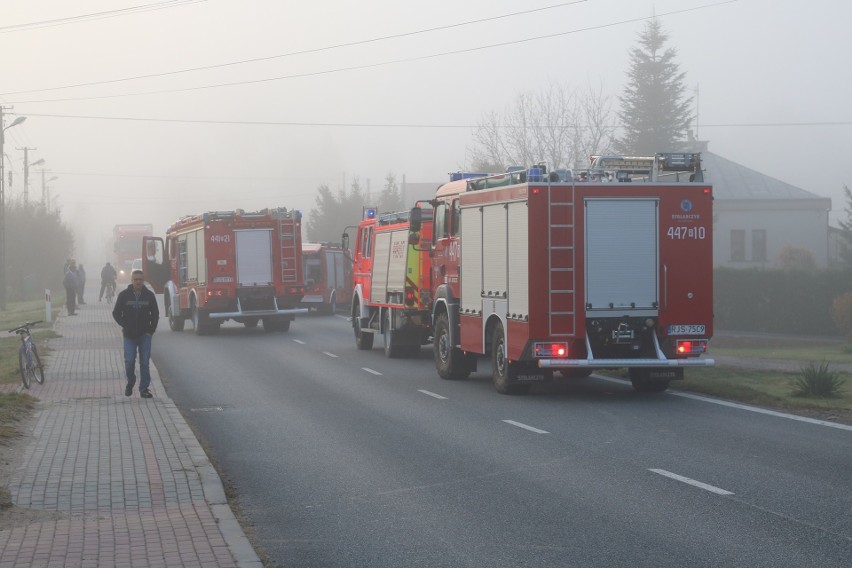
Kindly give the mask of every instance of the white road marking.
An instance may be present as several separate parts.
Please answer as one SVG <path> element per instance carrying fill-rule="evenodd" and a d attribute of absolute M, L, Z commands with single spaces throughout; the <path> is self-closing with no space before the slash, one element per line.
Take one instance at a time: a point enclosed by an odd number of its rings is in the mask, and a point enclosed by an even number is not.
<path fill-rule="evenodd" d="M 648 469 L 650 471 L 669 478 L 694 486 L 719 495 L 733 495 L 734 493 L 714 486 L 703 483 L 693 479 L 678 475 L 668 471 L 660 469 Z"/>
<path fill-rule="evenodd" d="M 781 418 L 803 422 L 815 425 L 825 426 L 848 431 L 852 431 L 852 425 L 837 423 L 800 416 L 771 410 L 753 406 L 703 396 L 684 392 L 666 391 L 669 395 L 681 397 L 742 410 Z M 623 384 L 631 384 L 626 380 L 609 377 L 595 376 L 599 380 Z"/>
<path fill-rule="evenodd" d="M 790 414 L 751 406 L 727 401 L 709 398 L 689 393 L 679 392 L 671 392 L 672 395 L 701 401 L 762 414 L 803 422 L 817 425 L 826 426 L 843 430 L 852 431 L 852 425 L 842 424 L 800 416 Z"/>
<path fill-rule="evenodd" d="M 417 391 L 420 392 L 429 396 L 436 398 L 436 399 L 445 400 L 448 398 L 429 391 L 421 389 Z"/>
<path fill-rule="evenodd" d="M 525 429 L 535 433 L 544 434 L 549 434 L 549 432 L 521 423 L 515 421 L 509 420 L 503 420 L 505 423 Z"/>
<path fill-rule="evenodd" d="M 361 369 L 363 370 L 374 375 L 381 376 L 382 374 L 383 373 L 365 367 Z"/>
<path fill-rule="evenodd" d="M 335 354 L 328 352 L 323 351 L 322 353 L 330 357 L 334 358 L 338 358 L 339 357 Z"/>
<path fill-rule="evenodd" d="M 305 345 L 306 343 L 306 342 L 301 340 L 295 339 L 293 339 L 293 341 L 301 345 Z"/>

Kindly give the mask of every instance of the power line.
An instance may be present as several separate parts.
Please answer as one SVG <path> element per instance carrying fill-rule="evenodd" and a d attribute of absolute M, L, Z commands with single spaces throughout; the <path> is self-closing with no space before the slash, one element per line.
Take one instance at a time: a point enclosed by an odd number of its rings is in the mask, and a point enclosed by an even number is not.
<path fill-rule="evenodd" d="M 51 27 L 107 18 L 127 15 L 135 13 L 164 9 L 208 1 L 206 0 L 169 0 L 160 2 L 129 7 L 121 9 L 98 12 L 74 16 L 5 26 L 0 26 L 0 33 L 8 33 L 40 28 L 45 27 Z"/>
<path fill-rule="evenodd" d="M 208 70 L 295 56 L 315 53 L 395 39 L 460 27 L 544 11 L 586 2 L 589 0 L 574 0 L 574 1 L 538 8 L 442 26 L 402 33 L 310 49 L 225 63 L 122 78 L 40 89 L 16 91 L 0 93 L 0 96 L 51 91 L 72 88 L 108 84 L 194 72 Z"/>
<path fill-rule="evenodd" d="M 479 128 L 477 124 L 456 124 L 388 123 L 351 123 L 327 122 L 260 121 L 222 120 L 187 119 L 174 119 L 151 117 L 127 117 L 30 113 L 25 113 L 29 117 L 62 118 L 71 119 L 124 121 L 141 122 L 156 122 L 186 124 L 269 126 L 318 127 L 371 128 L 412 128 L 435 129 L 462 129 Z M 774 122 L 752 123 L 715 123 L 701 124 L 702 128 L 795 127 L 842 126 L 852 126 L 852 121 L 807 121 L 805 122 Z M 501 126 L 499 128 L 516 128 L 513 126 Z"/>
<path fill-rule="evenodd" d="M 342 72 L 375 68 L 402 63 L 407 63 L 485 50 L 500 47 L 516 45 L 578 33 L 597 30 L 632 23 L 644 21 L 655 18 L 685 13 L 703 9 L 715 7 L 736 2 L 738 0 L 725 0 L 695 7 L 671 11 L 653 16 L 634 18 L 593 26 L 527 38 L 450 51 L 375 63 L 351 66 L 325 70 L 251 80 L 222 83 L 192 87 L 110 95 L 19 101 L 10 101 L 16 104 L 94 100 L 195 91 L 224 87 L 245 85 L 332 74 Z"/>

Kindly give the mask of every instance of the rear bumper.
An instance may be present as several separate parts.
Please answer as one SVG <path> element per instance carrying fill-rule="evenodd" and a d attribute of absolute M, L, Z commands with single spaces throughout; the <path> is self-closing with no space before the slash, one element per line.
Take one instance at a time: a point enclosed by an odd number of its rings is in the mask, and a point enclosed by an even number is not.
<path fill-rule="evenodd" d="M 284 316 L 306 313 L 310 310 L 306 308 L 296 308 L 278 309 L 277 300 L 273 299 L 273 306 L 271 309 L 253 310 L 243 310 L 239 298 L 237 298 L 236 311 L 228 312 L 209 312 L 208 317 L 212 319 L 249 318 L 255 317 L 278 316 Z"/>
<path fill-rule="evenodd" d="M 715 359 L 667 359 L 662 359 L 541 359 L 537 361 L 539 368 L 556 369 L 601 368 L 644 367 L 648 368 L 673 367 L 707 367 L 715 365 Z"/>

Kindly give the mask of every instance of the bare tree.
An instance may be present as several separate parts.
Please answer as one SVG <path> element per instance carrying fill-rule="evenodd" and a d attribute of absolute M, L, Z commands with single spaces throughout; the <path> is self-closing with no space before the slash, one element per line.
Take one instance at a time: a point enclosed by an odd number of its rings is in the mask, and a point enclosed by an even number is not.
<path fill-rule="evenodd" d="M 493 110 L 481 117 L 473 134 L 475 147 L 471 150 L 474 164 L 494 166 L 529 165 L 545 160 L 553 169 L 561 167 L 576 167 L 585 164 L 589 155 L 607 151 L 612 143 L 614 132 L 611 97 L 604 95 L 602 88 L 589 85 L 581 89 L 551 82 L 545 90 L 531 93 L 520 93 L 503 115 Z"/>

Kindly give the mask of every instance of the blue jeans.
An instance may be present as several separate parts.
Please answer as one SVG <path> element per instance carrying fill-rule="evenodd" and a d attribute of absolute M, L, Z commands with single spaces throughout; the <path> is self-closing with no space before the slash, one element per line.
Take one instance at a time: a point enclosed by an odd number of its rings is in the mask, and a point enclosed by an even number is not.
<path fill-rule="evenodd" d="M 140 392 L 149 388 L 151 380 L 149 365 L 151 351 L 152 339 L 152 334 L 146 334 L 138 338 L 123 337 L 125 368 L 128 385 L 134 386 L 136 379 L 135 368 L 137 352 L 138 350 L 140 372 L 141 378 L 139 388 Z"/>

